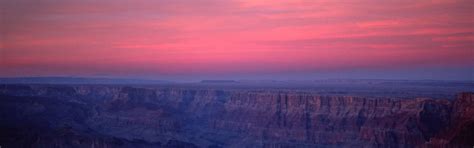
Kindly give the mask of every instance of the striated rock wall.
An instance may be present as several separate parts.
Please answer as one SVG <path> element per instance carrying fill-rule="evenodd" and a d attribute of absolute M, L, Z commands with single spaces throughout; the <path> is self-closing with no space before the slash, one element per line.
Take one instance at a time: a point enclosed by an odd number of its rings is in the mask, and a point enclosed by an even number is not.
<path fill-rule="evenodd" d="M 21 133 L 13 132 L 2 133 L 1 142 L 16 145 L 9 137 L 15 137 L 33 145 L 38 144 L 38 139 L 52 138 L 55 144 L 67 147 L 94 144 L 98 147 L 104 147 L 104 143 L 114 147 L 145 147 L 150 146 L 173 147 L 177 146 L 196 147 L 400 147 L 445 146 L 471 147 L 474 130 L 474 93 L 461 93 L 456 100 L 420 98 L 407 99 L 354 97 L 348 96 L 323 96 L 302 91 L 278 90 L 264 90 L 205 89 L 172 87 L 152 87 L 144 88 L 121 86 L 91 85 L 72 86 L 64 85 L 3 85 L 0 89 L 0 114 L 2 118 L 0 125 L 3 130 L 26 131 Z M 57 135 L 67 135 L 62 137 Z"/>

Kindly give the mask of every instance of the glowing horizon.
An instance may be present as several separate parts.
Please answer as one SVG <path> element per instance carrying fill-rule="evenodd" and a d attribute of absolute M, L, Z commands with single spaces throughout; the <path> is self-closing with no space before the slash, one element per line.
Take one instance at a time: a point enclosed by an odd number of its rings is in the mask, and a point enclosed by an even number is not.
<path fill-rule="evenodd" d="M 474 59 L 474 23 L 473 14 L 474 2 L 466 0 L 407 1 L 387 1 L 365 0 L 354 2 L 341 1 L 287 0 L 199 0 L 195 1 L 181 0 L 106 0 L 100 1 L 86 0 L 82 1 L 66 0 L 59 1 L 51 0 L 37 1 L 31 0 L 0 1 L 0 8 L 2 9 L 0 53 L 0 77 L 23 76 L 86 76 L 141 77 L 163 79 L 203 79 L 213 77 L 243 79 L 247 78 L 310 79 L 317 77 L 393 78 L 442 79 L 473 79 Z"/>

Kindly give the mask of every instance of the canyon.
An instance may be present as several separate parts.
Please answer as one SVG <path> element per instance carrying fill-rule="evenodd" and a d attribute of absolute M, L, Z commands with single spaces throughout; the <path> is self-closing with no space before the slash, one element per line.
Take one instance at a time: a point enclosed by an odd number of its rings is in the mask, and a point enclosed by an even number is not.
<path fill-rule="evenodd" d="M 209 147 L 213 148 L 220 147 L 434 147 L 472 147 L 474 143 L 474 92 L 460 92 L 453 94 L 453 98 L 446 97 L 438 98 L 427 96 L 413 96 L 395 97 L 391 95 L 362 95 L 322 93 L 308 89 L 257 88 L 237 88 L 228 86 L 186 87 L 181 85 L 165 86 L 101 85 L 97 84 L 81 85 L 1 84 L 0 92 L 0 145 L 7 148 L 12 147 Z"/>

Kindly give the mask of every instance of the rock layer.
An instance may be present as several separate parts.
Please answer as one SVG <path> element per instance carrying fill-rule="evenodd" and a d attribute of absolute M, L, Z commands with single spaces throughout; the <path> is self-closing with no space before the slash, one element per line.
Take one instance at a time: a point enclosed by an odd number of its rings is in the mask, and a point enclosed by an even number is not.
<path fill-rule="evenodd" d="M 5 146 L 48 147 L 81 147 L 85 146 L 104 147 L 317 147 L 399 147 L 448 146 L 469 147 L 473 145 L 470 139 L 474 139 L 474 93 L 461 93 L 455 100 L 422 98 L 407 99 L 340 96 L 323 96 L 303 91 L 279 90 L 264 90 L 205 89 L 172 87 L 143 88 L 122 86 L 88 85 L 75 86 L 71 85 L 5 85 L 0 88 L 0 110 L 1 120 L 0 127 L 2 131 L 0 141 Z"/>

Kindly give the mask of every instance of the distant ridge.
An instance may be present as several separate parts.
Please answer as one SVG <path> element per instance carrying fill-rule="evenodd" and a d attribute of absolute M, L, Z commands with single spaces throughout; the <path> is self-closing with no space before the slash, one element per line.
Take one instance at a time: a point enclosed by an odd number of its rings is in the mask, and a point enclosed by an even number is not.
<path fill-rule="evenodd" d="M 237 81 L 233 80 L 202 80 L 201 83 L 237 83 Z"/>
<path fill-rule="evenodd" d="M 154 84 L 173 83 L 170 81 L 157 80 L 135 79 L 131 79 L 109 78 L 96 78 L 76 77 L 16 77 L 12 78 L 0 78 L 0 84 Z"/>

